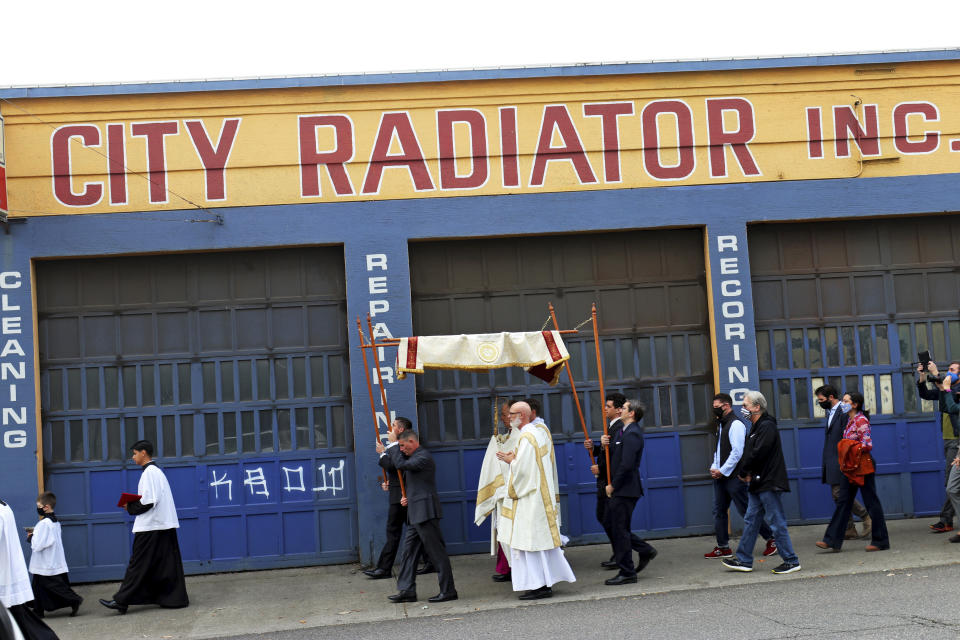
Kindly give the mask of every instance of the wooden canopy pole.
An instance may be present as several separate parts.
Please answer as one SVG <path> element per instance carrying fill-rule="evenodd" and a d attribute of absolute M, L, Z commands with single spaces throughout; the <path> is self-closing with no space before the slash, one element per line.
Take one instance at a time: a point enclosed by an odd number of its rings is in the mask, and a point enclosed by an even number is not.
<path fill-rule="evenodd" d="M 600 388 L 601 408 L 601 415 L 604 435 L 608 435 L 608 425 L 605 414 L 605 397 L 604 382 L 601 358 L 601 346 L 598 333 L 597 312 L 596 303 L 592 304 L 592 320 L 598 375 Z M 607 484 L 611 485 L 610 453 L 609 450 L 609 444 L 605 446 Z"/>
<path fill-rule="evenodd" d="M 566 372 L 568 376 L 578 416 L 586 439 L 589 439 L 589 433 L 585 424 L 585 420 L 577 392 L 571 369 L 570 369 L 569 360 L 564 362 Z M 559 331 L 559 327 L 554 308 L 552 302 L 548 302 L 549 313 L 555 329 Z M 596 463 L 592 450 L 587 450 L 590 457 L 591 465 L 597 464 Z"/>
<path fill-rule="evenodd" d="M 368 393 L 375 434 L 375 441 L 379 443 L 380 439 L 379 430 L 377 424 L 377 420 L 372 386 L 366 354 L 365 346 L 365 340 L 359 315 L 356 320 L 357 324 L 361 347 L 361 352 L 364 371 L 368 389 Z M 386 482 L 388 478 L 384 469 L 381 475 L 381 482 Z"/>
<path fill-rule="evenodd" d="M 392 420 L 388 405 L 385 388 L 382 380 L 379 353 L 376 348 L 373 348 L 374 359 L 376 363 L 378 385 L 380 389 L 381 400 L 388 425 L 388 430 L 393 431 Z M 371 341 L 371 345 L 375 345 L 375 339 L 373 329 L 371 314 L 367 312 L 367 323 Z M 402 495 L 405 499 L 405 486 L 403 480 L 402 472 L 398 469 L 397 471 Z M 375 425 L 376 427 L 376 418 L 374 415 Z"/>

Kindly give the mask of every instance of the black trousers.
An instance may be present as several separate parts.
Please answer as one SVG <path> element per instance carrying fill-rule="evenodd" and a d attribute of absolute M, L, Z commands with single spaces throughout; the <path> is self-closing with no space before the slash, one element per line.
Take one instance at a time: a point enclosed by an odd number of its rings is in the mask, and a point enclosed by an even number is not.
<path fill-rule="evenodd" d="M 853 503 L 859 490 L 872 523 L 871 532 L 872 539 L 870 543 L 883 549 L 889 548 L 890 544 L 882 506 L 876 491 L 875 474 L 864 475 L 864 484 L 861 488 L 850 482 L 845 476 L 841 478 L 839 497 L 836 507 L 823 539 L 831 548 L 841 549 L 844 539 L 844 535 L 851 512 Z"/>
<path fill-rule="evenodd" d="M 406 517 L 407 508 L 398 503 L 390 503 L 386 523 L 386 540 L 376 565 L 376 568 L 386 571 L 391 571 L 393 566 L 399 549 Z"/>
<path fill-rule="evenodd" d="M 649 558 L 655 551 L 653 547 L 631 531 L 631 520 L 638 498 L 615 496 L 609 499 L 607 510 L 607 521 L 611 534 L 611 540 L 614 552 L 614 558 L 618 565 L 620 575 L 631 577 L 636 576 L 636 570 L 631 551 L 636 551 L 641 558 Z"/>
<path fill-rule="evenodd" d="M 398 591 L 402 593 L 416 593 L 416 573 L 417 558 L 424 554 L 437 570 L 440 593 L 447 594 L 455 592 L 452 570 L 440 526 L 437 518 L 414 524 L 408 523 L 403 544 L 403 555 L 398 578 Z"/>
<path fill-rule="evenodd" d="M 390 572 L 396 561 L 403 536 L 403 530 L 407 515 L 407 508 L 398 503 L 391 503 L 389 507 L 386 526 L 386 539 L 375 567 L 384 571 Z M 424 560 L 422 553 L 418 560 L 418 564 Z M 430 566 L 429 559 L 426 566 Z"/>
<path fill-rule="evenodd" d="M 607 512 L 608 512 L 610 499 L 606 494 L 605 485 L 602 487 L 598 486 L 596 513 L 596 518 L 604 530 L 608 538 L 612 544 L 613 537 L 608 522 Z M 611 555 L 611 560 L 614 558 Z"/>

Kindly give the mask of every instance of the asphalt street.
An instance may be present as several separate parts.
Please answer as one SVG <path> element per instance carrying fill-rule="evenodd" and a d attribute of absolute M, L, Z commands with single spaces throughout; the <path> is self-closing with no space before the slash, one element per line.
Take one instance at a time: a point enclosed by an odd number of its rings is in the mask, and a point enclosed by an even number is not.
<path fill-rule="evenodd" d="M 956 605 L 959 565 L 826 577 L 810 575 L 804 579 L 575 602 L 570 602 L 455 615 L 347 625 L 250 635 L 229 636 L 234 640 L 380 639 L 388 640 L 468 638 L 472 640 L 502 640 L 510 637 L 535 638 L 621 638 L 663 640 L 699 638 L 713 640 L 776 640 L 788 638 L 842 638 L 849 640 L 906 639 L 955 639 L 960 637 L 960 609 Z"/>
<path fill-rule="evenodd" d="M 144 640 L 206 640 L 214 638 L 434 637 L 463 638 L 512 635 L 510 630 L 523 626 L 526 637 L 619 637 L 754 638 L 803 637 L 804 633 L 824 636 L 823 629 L 853 629 L 865 633 L 881 624 L 885 637 L 960 637 L 957 627 L 937 627 L 935 621 L 956 625 L 957 618 L 942 617 L 941 604 L 955 607 L 957 580 L 949 579 L 960 572 L 960 545 L 949 543 L 949 536 L 929 532 L 930 518 L 889 521 L 891 550 L 867 554 L 864 540 L 847 541 L 841 553 L 826 553 L 814 547 L 825 529 L 824 524 L 790 527 L 790 534 L 803 566 L 802 572 L 775 576 L 770 570 L 781 558 L 756 555 L 752 574 L 727 570 L 716 560 L 703 559 L 715 542 L 711 536 L 652 540 L 660 555 L 639 575 L 638 583 L 612 588 L 602 582 L 612 574 L 598 565 L 609 557 L 610 545 L 591 545 L 568 548 L 565 553 L 577 577 L 576 582 L 556 585 L 552 600 L 519 601 L 510 584 L 495 583 L 490 578 L 496 560 L 487 553 L 452 557 L 459 600 L 437 604 L 425 601 L 438 590 L 436 574 L 420 576 L 417 603 L 393 604 L 386 598 L 398 588 L 393 580 L 368 580 L 358 563 L 187 577 L 191 606 L 183 610 L 135 605 L 125 617 L 101 607 L 96 600 L 114 594 L 117 583 L 78 585 L 75 590 L 86 599 L 77 618 L 64 610 L 47 615 L 47 622 L 63 640 L 139 639 Z M 731 626 L 731 620 L 742 620 L 745 628 Z"/>

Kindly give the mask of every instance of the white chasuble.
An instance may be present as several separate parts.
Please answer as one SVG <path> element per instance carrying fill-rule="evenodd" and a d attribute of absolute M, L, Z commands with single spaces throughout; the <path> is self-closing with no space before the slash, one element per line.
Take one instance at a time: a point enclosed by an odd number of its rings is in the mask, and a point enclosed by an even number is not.
<path fill-rule="evenodd" d="M 557 500 L 558 491 L 552 466 L 552 442 L 547 430 L 534 423 L 522 427 L 515 458 L 510 467 L 507 484 L 507 495 L 503 501 L 502 518 L 498 534 L 501 543 L 510 547 L 511 569 L 513 589 L 517 591 L 549 586 L 559 581 L 575 582 L 575 577 L 560 548 L 565 541 L 559 530 L 559 504 Z"/>

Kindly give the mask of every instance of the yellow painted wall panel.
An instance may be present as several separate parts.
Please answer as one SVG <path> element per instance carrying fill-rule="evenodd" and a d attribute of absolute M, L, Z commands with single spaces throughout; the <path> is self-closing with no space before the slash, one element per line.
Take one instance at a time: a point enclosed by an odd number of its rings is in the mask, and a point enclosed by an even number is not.
<path fill-rule="evenodd" d="M 950 61 L 883 65 L 437 83 L 14 100 L 4 105 L 11 216 L 367 200 L 654 187 L 742 182 L 912 175 L 956 172 L 960 149 L 960 64 Z M 301 150 L 300 119 L 325 115 L 321 122 Z M 460 121 L 442 127 L 439 111 L 466 110 Z M 501 116 L 516 113 L 516 136 L 501 126 Z M 316 167 L 306 151 L 337 154 Z M 820 128 L 822 143 L 811 145 L 812 121 Z M 507 152 L 515 139 L 517 158 Z M 386 163 L 370 162 L 377 152 Z"/>

